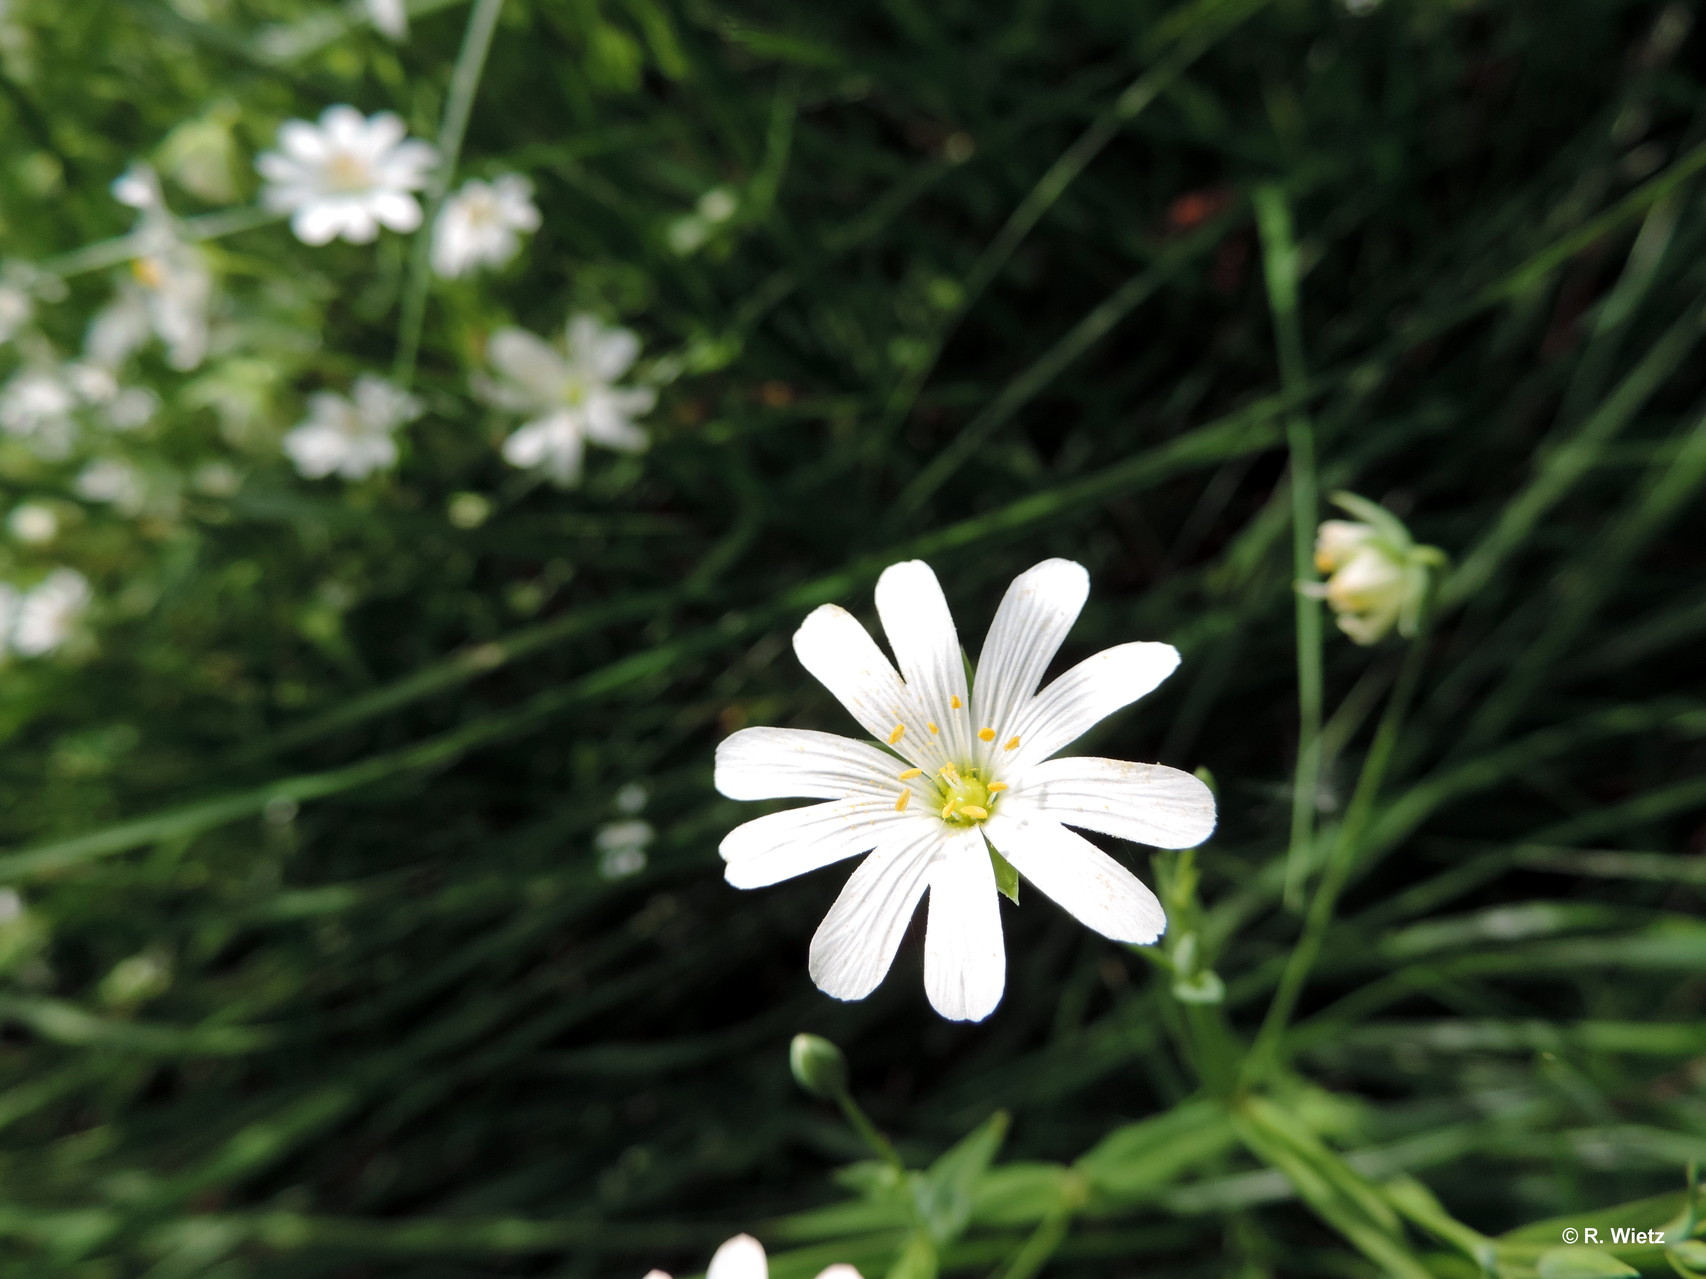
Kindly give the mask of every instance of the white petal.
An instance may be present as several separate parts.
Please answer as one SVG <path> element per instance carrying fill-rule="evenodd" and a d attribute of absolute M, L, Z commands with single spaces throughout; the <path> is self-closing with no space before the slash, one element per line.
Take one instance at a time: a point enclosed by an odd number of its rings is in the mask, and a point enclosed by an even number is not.
<path fill-rule="evenodd" d="M 1212 834 L 1216 823 L 1214 796 L 1207 786 L 1193 775 L 1171 767 L 1092 757 L 1068 757 L 1044 761 L 1025 770 L 1007 801 L 1038 809 L 1054 820 L 1160 848 L 1188 848 L 1200 844 Z"/>
<path fill-rule="evenodd" d="M 1090 842 L 1040 813 L 1028 814 L 1005 802 L 1002 811 L 991 818 L 983 827 L 991 842 L 1025 879 L 1086 926 L 1115 941 L 1144 944 L 1154 942 L 1166 928 L 1166 918 L 1157 897 L 1130 872 Z"/>
<path fill-rule="evenodd" d="M 882 844 L 857 867 L 811 940 L 809 971 L 818 988 L 840 1000 L 859 1000 L 870 994 L 886 974 L 926 885 L 930 863 L 944 842 L 942 823 L 909 823 L 895 840 Z"/>
<path fill-rule="evenodd" d="M 286 156 L 305 165 L 318 166 L 325 161 L 327 153 L 327 139 L 320 129 L 305 120 L 293 119 L 281 123 L 277 136 L 277 142 Z"/>
<path fill-rule="evenodd" d="M 1010 755 L 1010 766 L 1017 770 L 1057 753 L 1107 716 L 1152 691 L 1179 665 L 1179 654 L 1170 644 L 1134 641 L 1103 650 L 1062 674 L 1019 711 L 1011 730 L 1021 743 Z"/>
<path fill-rule="evenodd" d="M 291 220 L 292 231 L 301 242 L 313 246 L 325 245 L 338 236 L 343 229 L 346 221 L 343 206 L 325 202 L 303 204 L 295 213 Z"/>
<path fill-rule="evenodd" d="M 828 689 L 870 734 L 887 743 L 897 726 L 905 730 L 895 749 L 920 766 L 947 758 L 929 739 L 926 716 L 919 712 L 902 681 L 862 624 L 841 607 L 828 603 L 811 612 L 794 634 L 794 649 L 803 666 Z"/>
<path fill-rule="evenodd" d="M 973 829 L 965 831 L 932 865 L 924 955 L 924 981 L 929 1000 L 938 1013 L 949 1020 L 980 1021 L 992 1014 L 1004 991 L 1005 957 L 997 888 L 991 861 L 980 831 Z"/>
<path fill-rule="evenodd" d="M 591 359 L 593 367 L 600 377 L 606 381 L 614 381 L 629 369 L 637 358 L 640 348 L 639 338 L 631 331 L 615 327 L 600 334 L 593 345 Z"/>
<path fill-rule="evenodd" d="M 403 233 L 411 233 L 419 227 L 422 219 L 421 206 L 412 195 L 394 191 L 379 191 L 370 196 L 367 202 L 367 208 L 371 216 L 378 222 L 388 228 Z"/>
<path fill-rule="evenodd" d="M 725 880 L 733 887 L 744 889 L 766 887 L 868 851 L 882 841 L 904 836 L 904 826 L 916 826 L 928 820 L 918 814 L 902 815 L 887 798 L 870 798 L 815 804 L 754 819 L 735 828 L 723 840 L 718 850 L 725 861 Z"/>
<path fill-rule="evenodd" d="M 974 686 L 973 713 L 979 727 L 992 727 L 998 735 L 993 748 L 984 754 L 1000 757 L 1000 744 L 1012 737 L 1019 714 L 1033 696 L 1047 668 L 1083 607 L 1089 588 L 1088 574 L 1080 564 L 1062 559 L 1050 559 L 1032 567 L 1012 582 L 997 610 L 979 656 Z"/>
<path fill-rule="evenodd" d="M 864 1279 L 859 1271 L 853 1266 L 843 1263 L 837 1263 L 826 1268 L 817 1275 L 816 1279 Z"/>
<path fill-rule="evenodd" d="M 886 794 L 892 804 L 900 792 L 895 758 L 866 743 L 823 732 L 775 727 L 753 727 L 738 731 L 722 741 L 716 749 L 714 787 L 727 798 L 741 800 L 796 798 L 840 799 L 857 795 Z"/>
<path fill-rule="evenodd" d="M 671 1276 L 657 1269 L 653 1269 L 646 1274 L 642 1279 L 671 1279 Z"/>
<path fill-rule="evenodd" d="M 594 392 L 589 397 L 584 407 L 588 438 L 606 447 L 629 452 L 642 451 L 649 443 L 649 438 L 644 430 L 628 421 L 618 401 L 610 391 Z"/>
<path fill-rule="evenodd" d="M 952 616 L 936 575 L 926 563 L 915 560 L 892 565 L 880 575 L 874 596 L 879 616 L 904 680 L 919 705 L 938 723 L 942 747 L 949 758 L 965 761 L 971 759 L 972 732 L 963 658 Z"/>
<path fill-rule="evenodd" d="M 723 1243 L 714 1255 L 707 1270 L 706 1279 L 767 1279 L 768 1271 L 766 1254 L 761 1244 L 749 1235 L 741 1234 Z"/>
<path fill-rule="evenodd" d="M 493 368 L 519 385 L 543 404 L 557 400 L 567 373 L 564 360 L 552 346 L 532 333 L 516 328 L 503 328 L 493 334 L 488 342 L 487 357 Z"/>

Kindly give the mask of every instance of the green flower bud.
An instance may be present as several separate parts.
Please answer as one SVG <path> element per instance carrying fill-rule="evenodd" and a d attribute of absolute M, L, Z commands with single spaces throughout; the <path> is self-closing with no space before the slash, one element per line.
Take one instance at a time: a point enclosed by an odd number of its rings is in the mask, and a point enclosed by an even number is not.
<path fill-rule="evenodd" d="M 846 1060 L 840 1049 L 828 1040 L 814 1035 L 802 1033 L 795 1036 L 790 1047 L 790 1068 L 798 1085 L 810 1095 L 827 1100 L 837 1100 L 848 1093 L 848 1069 Z"/>

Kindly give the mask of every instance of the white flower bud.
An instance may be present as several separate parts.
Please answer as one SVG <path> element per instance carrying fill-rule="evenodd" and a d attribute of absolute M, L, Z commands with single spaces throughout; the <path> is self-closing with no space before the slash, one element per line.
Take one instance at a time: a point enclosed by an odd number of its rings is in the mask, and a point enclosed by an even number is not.
<path fill-rule="evenodd" d="M 1332 500 L 1359 520 L 1325 520 L 1319 527 L 1315 547 L 1315 566 L 1328 577 L 1324 584 L 1303 584 L 1304 593 L 1327 601 L 1341 630 L 1359 645 L 1374 645 L 1395 628 L 1406 638 L 1415 635 L 1430 592 L 1433 572 L 1445 563 L 1445 555 L 1435 547 L 1416 545 L 1405 526 L 1387 510 L 1353 494 L 1335 493 Z"/>

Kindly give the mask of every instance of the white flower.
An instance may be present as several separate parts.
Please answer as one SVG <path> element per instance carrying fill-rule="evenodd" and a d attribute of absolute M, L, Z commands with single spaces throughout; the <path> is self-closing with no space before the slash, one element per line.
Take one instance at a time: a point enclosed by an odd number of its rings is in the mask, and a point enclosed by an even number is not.
<path fill-rule="evenodd" d="M 1406 637 L 1415 635 L 1429 594 L 1433 572 L 1445 563 L 1444 553 L 1433 547 L 1417 545 L 1401 521 L 1379 505 L 1350 493 L 1336 493 L 1333 502 L 1362 519 L 1358 521 L 1328 520 L 1320 524 L 1315 547 L 1316 570 L 1328 575 L 1325 583 L 1302 583 L 1301 593 L 1326 600 L 1342 632 L 1362 646 L 1375 644 L 1395 627 Z"/>
<path fill-rule="evenodd" d="M 375 28 L 394 42 L 402 42 L 408 38 L 408 17 L 405 0 L 365 0 L 365 7 L 368 19 Z"/>
<path fill-rule="evenodd" d="M 405 138 L 406 126 L 397 115 L 385 111 L 366 119 L 350 105 L 327 107 L 316 126 L 304 120 L 289 120 L 279 128 L 278 149 L 257 157 L 257 168 L 268 183 L 261 198 L 269 209 L 291 213 L 291 229 L 304 244 L 323 245 L 340 236 L 354 243 L 372 242 L 381 226 L 407 233 L 420 227 L 422 210 L 413 192 L 422 188 L 438 158 L 434 149 L 425 142 Z"/>
<path fill-rule="evenodd" d="M 116 458 L 105 458 L 92 461 L 80 472 L 73 483 L 73 490 L 86 500 L 111 505 L 123 512 L 134 515 L 143 509 L 146 499 L 145 488 L 140 473 L 130 464 Z"/>
<path fill-rule="evenodd" d="M 209 309 L 214 280 L 202 249 L 184 239 L 163 197 L 157 176 L 150 167 L 136 163 L 112 185 L 115 198 L 141 213 L 136 233 L 141 249 L 131 264 L 131 279 L 122 284 L 115 300 L 92 324 L 85 348 L 90 359 L 114 370 L 153 333 L 166 345 L 169 364 L 184 372 L 200 365 L 207 351 Z"/>
<path fill-rule="evenodd" d="M 718 1248 L 707 1269 L 705 1279 L 768 1279 L 768 1263 L 765 1251 L 759 1242 L 751 1236 L 743 1234 L 727 1240 Z M 828 1267 L 819 1273 L 816 1279 L 862 1279 L 857 1269 L 849 1265 L 837 1264 Z M 646 1274 L 645 1279 L 671 1279 L 664 1271 L 654 1269 Z"/>
<path fill-rule="evenodd" d="M 51 542 L 58 533 L 59 519 L 51 508 L 38 503 L 25 502 L 14 508 L 8 516 L 7 525 L 12 535 L 21 542 L 33 545 L 39 545 Z"/>
<path fill-rule="evenodd" d="M 1067 826 L 1166 848 L 1192 847 L 1210 836 L 1216 820 L 1212 795 L 1200 780 L 1175 768 L 1098 758 L 1051 758 L 1105 717 L 1154 689 L 1178 665 L 1178 652 L 1166 643 L 1127 642 L 1089 657 L 1038 691 L 1038 684 L 1088 595 L 1088 574 L 1076 563 L 1055 558 L 1034 566 L 1011 583 L 985 639 L 974 679 L 969 681 L 952 617 L 933 571 L 919 560 L 889 566 L 876 584 L 877 611 L 899 662 L 899 675 L 859 621 L 838 606 L 824 605 L 808 616 L 793 638 L 799 660 L 883 746 L 801 729 L 751 728 L 734 733 L 717 748 L 715 784 L 726 797 L 747 800 L 806 797 L 829 801 L 758 818 L 734 829 L 720 844 L 728 881 L 739 889 L 765 886 L 868 851 L 812 939 L 809 968 L 816 985 L 836 999 L 862 999 L 881 983 L 921 897 L 930 893 L 924 952 L 925 989 L 934 1008 L 950 1020 L 980 1020 L 994 1011 L 1004 989 L 1005 961 L 993 851 L 1083 924 L 1117 942 L 1153 943 L 1167 924 L 1159 901 L 1126 868 Z"/>
<path fill-rule="evenodd" d="M 420 415 L 421 406 L 414 397 L 376 376 L 364 375 L 357 379 L 351 399 L 328 391 L 311 395 L 309 416 L 283 438 L 282 446 L 300 474 L 308 478 L 321 478 L 335 473 L 346 479 L 357 479 L 394 465 L 399 455 L 394 432 Z"/>
<path fill-rule="evenodd" d="M 130 431 L 145 425 L 160 407 L 158 397 L 148 388 L 139 386 L 127 387 L 120 384 L 112 369 L 96 360 L 82 360 L 64 365 L 62 372 L 63 377 L 82 405 L 94 410 L 100 421 L 113 430 Z"/>
<path fill-rule="evenodd" d="M 74 569 L 62 568 L 56 570 L 18 600 L 11 630 L 11 648 L 22 656 L 44 655 L 60 647 L 70 637 L 89 602 L 91 593 L 86 579 Z"/>
<path fill-rule="evenodd" d="M 452 279 L 481 266 L 500 266 L 511 260 L 520 249 L 520 233 L 538 230 L 542 218 L 532 199 L 532 182 L 524 176 L 511 174 L 495 178 L 491 183 L 470 179 L 458 191 L 446 199 L 433 224 L 432 267 L 440 275 Z"/>
<path fill-rule="evenodd" d="M 534 335 L 511 327 L 492 334 L 487 355 L 497 377 L 479 387 L 488 400 L 500 408 L 534 416 L 505 441 L 502 455 L 514 466 L 540 469 L 556 483 L 566 486 L 578 481 L 586 441 L 627 452 L 645 448 L 647 436 L 631 420 L 654 407 L 656 396 L 652 389 L 615 386 L 616 380 L 631 367 L 640 350 L 639 338 L 629 330 L 604 326 L 591 316 L 579 315 L 568 321 L 565 352 Z"/>
<path fill-rule="evenodd" d="M 64 457 L 69 453 L 76 431 L 75 413 L 80 406 L 79 396 L 60 369 L 38 364 L 27 366 L 15 373 L 0 390 L 0 430 L 25 440 L 38 455 L 50 458 Z"/>
<path fill-rule="evenodd" d="M 27 290 L 8 284 L 0 284 L 0 344 L 6 343 L 29 322 L 33 314 L 33 302 Z"/>
<path fill-rule="evenodd" d="M 594 846 L 599 855 L 599 875 L 606 880 L 615 880 L 639 873 L 647 864 L 647 849 L 655 834 L 654 828 L 644 820 L 633 819 L 607 824 L 599 829 L 594 838 Z"/>

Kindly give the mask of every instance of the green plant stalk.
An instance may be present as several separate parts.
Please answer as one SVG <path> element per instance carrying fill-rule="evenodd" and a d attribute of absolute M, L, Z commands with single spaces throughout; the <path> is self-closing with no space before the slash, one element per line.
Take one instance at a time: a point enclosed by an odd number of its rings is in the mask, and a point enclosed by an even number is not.
<path fill-rule="evenodd" d="M 848 1091 L 843 1090 L 836 1098 L 837 1103 L 847 1121 L 871 1150 L 891 1168 L 899 1173 L 905 1173 L 908 1168 L 892 1144 L 872 1122 Z"/>
<path fill-rule="evenodd" d="M 1279 1045 L 1310 971 L 1319 954 L 1339 896 L 1348 881 L 1357 850 L 1402 731 L 1403 723 L 1426 663 L 1426 622 L 1422 633 L 1410 643 L 1396 684 L 1363 766 L 1344 820 L 1335 834 L 1323 872 L 1309 905 L 1303 932 L 1289 956 L 1247 1062 L 1250 1069 L 1263 1070 L 1278 1063 Z"/>
<path fill-rule="evenodd" d="M 412 246 L 407 287 L 403 303 L 393 381 L 405 390 L 413 380 L 424 320 L 426 302 L 431 280 L 431 250 L 433 227 L 453 178 L 477 90 L 504 0 L 476 0 L 453 71 L 437 144 L 441 163 L 429 185 L 422 226 Z"/>
<path fill-rule="evenodd" d="M 1298 590 L 1294 603 L 1297 662 L 1299 729 L 1284 896 L 1288 909 L 1301 910 L 1311 851 L 1320 764 L 1323 695 L 1321 603 Z M 1270 185 L 1257 189 L 1253 198 L 1263 250 L 1265 275 L 1283 389 L 1293 392 L 1307 384 L 1297 304 L 1297 252 L 1288 205 L 1281 189 Z M 1300 410 L 1292 410 L 1285 418 L 1292 513 L 1293 574 L 1296 584 L 1314 583 L 1313 545 L 1319 504 L 1314 432 L 1309 418 Z"/>

